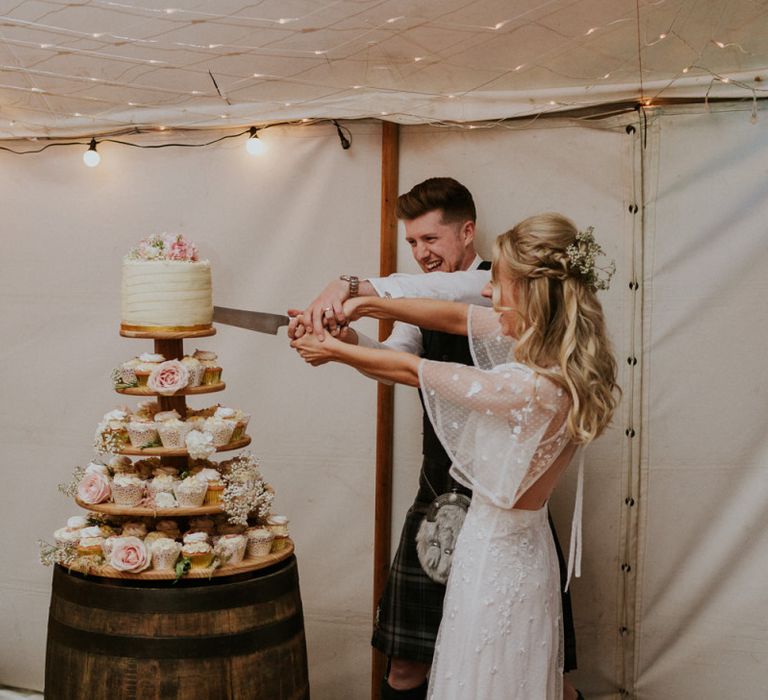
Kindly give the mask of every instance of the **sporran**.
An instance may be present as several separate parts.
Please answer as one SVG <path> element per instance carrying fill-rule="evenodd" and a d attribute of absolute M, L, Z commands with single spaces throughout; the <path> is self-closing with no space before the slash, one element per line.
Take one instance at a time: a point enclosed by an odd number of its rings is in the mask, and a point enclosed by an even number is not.
<path fill-rule="evenodd" d="M 417 555 L 422 568 L 429 578 L 437 583 L 446 584 L 449 575 L 455 544 L 470 504 L 470 498 L 455 491 L 439 495 L 435 498 L 421 523 L 416 536 Z"/>

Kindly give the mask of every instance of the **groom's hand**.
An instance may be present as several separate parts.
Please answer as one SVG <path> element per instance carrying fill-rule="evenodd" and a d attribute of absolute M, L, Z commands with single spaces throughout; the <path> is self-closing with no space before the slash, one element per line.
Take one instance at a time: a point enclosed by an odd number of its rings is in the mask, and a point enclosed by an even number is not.
<path fill-rule="evenodd" d="M 308 332 L 315 333 L 321 341 L 324 337 L 324 328 L 328 330 L 334 336 L 338 335 L 340 328 L 347 324 L 347 320 L 343 310 L 343 303 L 349 296 L 349 284 L 342 280 L 333 280 L 325 288 L 307 307 L 302 313 Z"/>

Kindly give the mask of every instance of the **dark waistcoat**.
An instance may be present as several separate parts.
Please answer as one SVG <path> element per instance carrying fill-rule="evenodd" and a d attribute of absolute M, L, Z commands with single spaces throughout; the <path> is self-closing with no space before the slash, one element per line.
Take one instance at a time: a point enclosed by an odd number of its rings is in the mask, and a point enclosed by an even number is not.
<path fill-rule="evenodd" d="M 454 362 L 469 365 L 473 365 L 467 337 L 421 328 L 423 343 L 423 350 L 422 357 L 432 360 L 447 362 Z M 423 454 L 425 458 L 447 468 L 450 466 L 450 459 L 441 444 L 434 430 L 425 409 L 423 413 Z M 484 261 L 477 268 L 485 270 L 490 269 L 490 262 Z M 420 395 L 423 405 L 423 398 L 420 391 Z"/>

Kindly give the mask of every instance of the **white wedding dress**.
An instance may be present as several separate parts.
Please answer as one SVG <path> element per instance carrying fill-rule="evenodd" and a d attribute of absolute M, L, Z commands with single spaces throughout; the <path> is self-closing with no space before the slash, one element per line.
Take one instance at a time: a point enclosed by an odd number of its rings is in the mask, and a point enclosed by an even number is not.
<path fill-rule="evenodd" d="M 501 333 L 498 314 L 489 309 L 471 306 L 467 333 L 476 367 L 423 360 L 420 366 L 420 382 L 430 418 L 453 463 L 451 476 L 473 490 L 473 498 L 455 548 L 429 684 L 429 700 L 560 700 L 562 696 L 562 633 L 560 579 L 557 556 L 547 518 L 547 506 L 535 511 L 513 508 L 522 494 L 550 467 L 568 442 L 565 423 L 570 404 L 568 392 L 512 359 L 513 341 Z"/>

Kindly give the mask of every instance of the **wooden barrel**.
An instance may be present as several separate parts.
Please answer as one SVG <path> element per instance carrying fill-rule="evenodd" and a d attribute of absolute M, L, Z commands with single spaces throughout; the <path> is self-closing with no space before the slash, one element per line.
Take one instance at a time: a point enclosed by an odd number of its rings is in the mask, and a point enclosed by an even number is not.
<path fill-rule="evenodd" d="M 172 582 L 143 582 L 82 576 L 57 566 L 54 571 L 46 657 L 45 697 L 50 699 L 107 700 L 183 699 L 294 700 L 309 698 L 306 647 L 296 561 L 294 556 L 272 567 L 229 578 Z"/>

